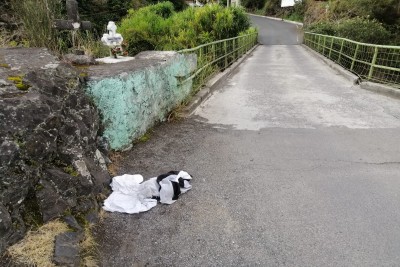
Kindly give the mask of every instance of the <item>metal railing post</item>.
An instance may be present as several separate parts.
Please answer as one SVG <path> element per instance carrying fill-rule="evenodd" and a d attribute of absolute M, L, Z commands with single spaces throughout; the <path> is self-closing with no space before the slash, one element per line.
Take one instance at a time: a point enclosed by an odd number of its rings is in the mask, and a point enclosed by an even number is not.
<path fill-rule="evenodd" d="M 237 57 L 236 56 L 236 41 L 237 40 L 233 39 L 233 56 L 235 61 Z"/>
<path fill-rule="evenodd" d="M 212 61 L 216 59 L 215 52 L 215 45 L 214 42 L 211 46 L 212 54 Z"/>
<path fill-rule="evenodd" d="M 202 62 L 202 47 L 199 48 L 199 54 L 197 62 L 198 60 L 198 64 Z"/>
<path fill-rule="evenodd" d="M 355 63 L 359 48 L 359 44 L 357 44 L 356 47 L 355 52 L 352 59 L 352 62 L 350 70 L 353 71 L 353 70 Z"/>
<path fill-rule="evenodd" d="M 224 64 L 225 69 L 227 68 L 228 64 L 227 49 L 227 45 L 225 40 L 224 42 L 224 51 L 225 65 Z"/>
<path fill-rule="evenodd" d="M 321 42 L 320 38 L 321 40 L 321 36 L 319 34 L 318 39 L 318 49 L 317 47 L 318 51 L 320 51 Z"/>
<path fill-rule="evenodd" d="M 375 47 L 374 53 L 370 68 L 368 76 L 368 80 L 370 80 L 372 77 L 373 73 L 377 58 L 378 54 L 378 47 Z"/>
<path fill-rule="evenodd" d="M 329 56 L 327 57 L 331 58 L 332 51 L 333 49 L 334 37 L 331 37 L 331 43 L 330 47 Z"/>
<path fill-rule="evenodd" d="M 342 40 L 341 45 L 340 51 L 339 54 L 338 61 L 336 62 L 340 63 L 341 58 L 343 50 L 344 44 L 344 40 Z"/>

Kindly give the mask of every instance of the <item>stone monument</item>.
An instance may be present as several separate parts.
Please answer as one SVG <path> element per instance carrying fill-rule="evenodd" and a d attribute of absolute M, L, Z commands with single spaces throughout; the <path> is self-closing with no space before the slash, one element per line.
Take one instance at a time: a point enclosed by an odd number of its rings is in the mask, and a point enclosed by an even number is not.
<path fill-rule="evenodd" d="M 105 63 L 115 63 L 132 60 L 134 58 L 132 57 L 123 56 L 124 54 L 122 47 L 123 38 L 122 35 L 116 32 L 117 28 L 116 24 L 112 21 L 109 21 L 108 25 L 107 26 L 108 33 L 103 34 L 103 36 L 101 39 L 102 43 L 110 48 L 110 57 L 108 58 L 104 58 L 96 59 L 97 61 Z"/>

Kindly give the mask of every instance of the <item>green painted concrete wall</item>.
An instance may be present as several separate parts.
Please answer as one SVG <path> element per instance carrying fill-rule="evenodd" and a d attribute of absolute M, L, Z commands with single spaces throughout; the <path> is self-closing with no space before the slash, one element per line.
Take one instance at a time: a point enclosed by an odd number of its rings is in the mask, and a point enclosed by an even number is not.
<path fill-rule="evenodd" d="M 184 100 L 190 93 L 192 86 L 192 81 L 186 82 L 182 84 L 178 81 L 190 76 L 196 65 L 196 57 L 192 55 L 186 56 L 177 53 L 173 53 L 173 55 L 164 59 L 162 64 L 159 62 L 141 69 L 137 69 L 132 71 L 128 69 L 121 73 L 111 77 L 97 78 L 94 80 L 89 80 L 86 87 L 86 91 L 92 98 L 95 104 L 100 111 L 102 123 L 104 129 L 103 136 L 107 139 L 111 149 L 116 150 L 125 150 L 131 148 L 133 141 L 141 136 L 157 122 L 165 120 L 167 114 Z M 114 64 L 108 64 L 111 69 Z M 151 52 L 154 53 L 164 53 L 162 52 Z"/>

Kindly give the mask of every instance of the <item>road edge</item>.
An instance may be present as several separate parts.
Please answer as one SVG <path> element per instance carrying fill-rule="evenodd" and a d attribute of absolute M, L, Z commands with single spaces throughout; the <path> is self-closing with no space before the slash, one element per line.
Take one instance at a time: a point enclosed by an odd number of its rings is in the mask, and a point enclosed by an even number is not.
<path fill-rule="evenodd" d="M 331 68 L 339 73 L 355 85 L 360 83 L 361 82 L 361 78 L 353 73 L 349 71 L 348 71 L 338 64 L 318 53 L 307 46 L 301 43 L 301 47 L 305 48 L 305 50 L 318 59 L 322 60 L 323 62 Z"/>
<path fill-rule="evenodd" d="M 219 73 L 212 77 L 198 93 L 194 96 L 192 98 L 188 105 L 184 108 L 183 113 L 183 117 L 188 117 L 193 114 L 197 107 L 210 96 L 221 83 L 226 80 L 226 79 L 244 60 L 248 58 L 251 53 L 260 45 L 257 44 L 247 52 L 240 58 L 229 67 L 222 72 Z"/>
<path fill-rule="evenodd" d="M 400 89 L 398 89 L 391 87 L 387 85 L 381 84 L 376 83 L 367 81 L 364 81 L 360 83 L 360 88 L 383 95 L 394 98 L 399 99 L 400 99 Z"/>

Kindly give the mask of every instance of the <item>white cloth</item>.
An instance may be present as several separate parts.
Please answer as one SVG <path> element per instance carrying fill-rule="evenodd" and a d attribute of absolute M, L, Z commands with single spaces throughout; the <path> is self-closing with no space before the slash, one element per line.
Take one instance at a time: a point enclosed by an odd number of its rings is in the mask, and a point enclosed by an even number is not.
<path fill-rule="evenodd" d="M 172 183 L 173 182 L 179 183 L 179 178 L 185 179 L 184 180 L 184 186 L 179 188 L 181 193 L 185 193 L 192 188 L 191 187 L 191 186 L 187 180 L 191 180 L 192 178 L 188 173 L 184 171 L 180 171 L 177 175 L 170 175 L 162 180 L 160 182 L 160 202 L 166 204 L 171 204 L 175 202 L 177 200 L 173 200 L 175 192 L 174 191 Z"/>
<path fill-rule="evenodd" d="M 119 212 L 132 214 L 147 211 L 156 206 L 158 201 L 153 198 L 159 198 L 161 203 L 168 204 L 174 203 L 181 193 L 185 193 L 192 188 L 189 182 L 192 178 L 186 171 L 181 171 L 177 174 L 170 174 L 169 172 L 165 178 L 160 177 L 159 181 L 157 181 L 158 177 L 155 177 L 143 182 L 143 176 L 138 174 L 134 175 L 130 175 L 126 174 L 121 176 L 117 176 L 112 179 L 111 187 L 113 191 L 111 195 L 104 201 L 103 209 L 112 212 Z M 179 186 L 179 181 L 181 181 L 181 186 Z M 177 187 L 179 188 L 177 193 Z"/>

